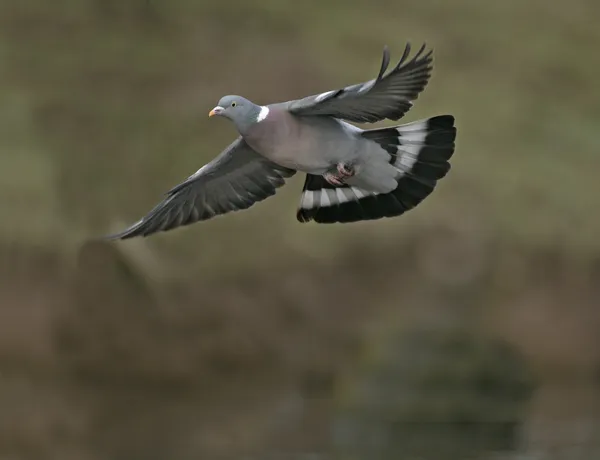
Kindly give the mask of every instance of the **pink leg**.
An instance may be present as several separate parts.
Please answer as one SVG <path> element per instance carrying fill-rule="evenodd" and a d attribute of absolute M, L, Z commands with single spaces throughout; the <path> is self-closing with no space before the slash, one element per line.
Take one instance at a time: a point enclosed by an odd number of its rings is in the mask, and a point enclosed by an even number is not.
<path fill-rule="evenodd" d="M 329 183 L 332 185 L 338 186 L 342 186 L 344 184 L 342 178 L 337 175 L 328 172 L 323 175 L 324 179 Z"/>
<path fill-rule="evenodd" d="M 355 172 L 354 168 L 350 165 L 347 165 L 343 163 L 338 163 L 337 168 L 339 174 L 342 178 L 354 176 Z"/>
<path fill-rule="evenodd" d="M 327 182 L 333 185 L 337 186 L 341 186 L 345 184 L 345 178 L 351 177 L 355 175 L 355 170 L 353 166 L 347 165 L 343 163 L 339 163 L 336 168 L 338 173 L 328 172 L 323 175 L 323 176 Z"/>

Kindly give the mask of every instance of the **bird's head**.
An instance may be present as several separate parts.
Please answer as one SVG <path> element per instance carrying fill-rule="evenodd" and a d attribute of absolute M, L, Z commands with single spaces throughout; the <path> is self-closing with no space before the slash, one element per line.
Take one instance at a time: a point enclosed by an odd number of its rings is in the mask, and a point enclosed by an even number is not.
<path fill-rule="evenodd" d="M 233 95 L 229 95 L 221 98 L 218 103 L 217 106 L 210 111 L 209 116 L 221 116 L 229 119 L 241 130 L 257 122 L 262 108 L 247 99 L 240 96 Z"/>

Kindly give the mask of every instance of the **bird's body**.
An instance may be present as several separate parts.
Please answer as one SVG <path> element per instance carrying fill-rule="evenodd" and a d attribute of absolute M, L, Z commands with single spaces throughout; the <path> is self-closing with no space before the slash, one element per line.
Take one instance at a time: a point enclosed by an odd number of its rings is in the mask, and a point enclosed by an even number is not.
<path fill-rule="evenodd" d="M 361 136 L 362 130 L 350 124 L 331 117 L 323 118 L 305 117 L 292 115 L 281 107 L 268 106 L 269 111 L 263 120 L 254 124 L 247 132 L 241 134 L 250 147 L 266 158 L 280 166 L 313 175 L 323 175 L 332 170 L 341 162 L 352 164 L 355 169 L 355 175 L 348 178 L 346 183 L 382 193 L 393 190 L 395 183 L 394 178 L 398 171 L 389 164 L 390 154 L 378 144 Z M 265 142 L 266 137 L 269 141 Z"/>
<path fill-rule="evenodd" d="M 297 100 L 261 106 L 239 96 L 224 96 L 210 114 L 228 118 L 235 124 L 240 136 L 214 160 L 167 193 L 167 197 L 145 217 L 124 231 L 109 238 L 122 239 L 153 234 L 237 210 L 245 209 L 271 195 L 298 171 L 307 174 L 297 216 L 302 223 L 311 220 L 324 223 L 370 220 L 399 215 L 414 207 L 432 192 L 438 180 L 444 177 L 450 168 L 449 160 L 453 153 L 456 131 L 452 115 L 444 115 L 392 127 L 366 130 L 354 126 L 351 122 L 373 122 L 385 119 L 398 120 L 407 112 L 426 85 L 431 71 L 431 52 L 423 55 L 424 47 L 408 62 L 410 48 L 408 44 L 400 63 L 385 75 L 389 62 L 389 54 L 386 47 L 379 76 L 371 81 Z"/>
<path fill-rule="evenodd" d="M 319 120 L 309 117 L 299 117 L 291 114 L 280 107 L 268 107 L 269 111 L 265 119 L 257 123 L 246 133 L 242 135 L 248 144 L 256 151 L 275 163 L 285 167 L 312 174 L 323 174 L 330 169 L 333 161 L 343 159 L 344 152 L 353 158 L 356 154 L 352 136 L 337 119 L 331 118 Z"/>

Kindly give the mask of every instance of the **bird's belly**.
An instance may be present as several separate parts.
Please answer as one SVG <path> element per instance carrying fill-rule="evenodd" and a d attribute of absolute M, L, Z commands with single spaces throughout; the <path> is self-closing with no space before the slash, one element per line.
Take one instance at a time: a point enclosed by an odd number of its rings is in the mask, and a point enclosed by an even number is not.
<path fill-rule="evenodd" d="M 272 161 L 282 166 L 307 173 L 316 174 L 322 174 L 331 167 L 331 162 L 327 160 L 318 147 L 307 149 L 295 148 L 291 149 L 287 146 L 283 146 L 271 152 L 268 152 L 266 156 Z"/>
<path fill-rule="evenodd" d="M 317 143 L 305 142 L 291 143 L 284 139 L 282 142 L 270 142 L 267 146 L 260 142 L 254 145 L 250 144 L 258 153 L 277 164 L 284 167 L 307 173 L 316 174 L 321 174 L 330 169 L 332 164 L 330 160 L 323 152 L 324 146 Z"/>
<path fill-rule="evenodd" d="M 278 165 L 299 171 L 312 174 L 323 174 L 342 161 L 354 161 L 359 154 L 360 143 L 356 138 L 349 136 L 341 125 L 336 121 L 332 121 L 329 127 L 317 124 L 313 121 L 305 121 L 301 123 L 294 122 L 285 124 L 266 123 L 258 128 L 247 141 L 257 152 Z M 269 135 L 264 134 L 268 129 Z"/>

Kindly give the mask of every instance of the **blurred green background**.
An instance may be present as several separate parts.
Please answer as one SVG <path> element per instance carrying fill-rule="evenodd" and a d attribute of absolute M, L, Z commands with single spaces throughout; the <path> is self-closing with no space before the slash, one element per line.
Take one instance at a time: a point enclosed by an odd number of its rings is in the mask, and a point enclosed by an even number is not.
<path fill-rule="evenodd" d="M 243 0 L 7 0 L 0 7 L 0 460 L 236 459 L 461 460 L 600 459 L 600 135 L 599 1 L 378 0 L 324 1 Z M 93 242 L 89 239 L 119 229 L 143 216 L 165 192 L 219 153 L 236 135 L 231 124 L 206 117 L 222 94 L 242 94 L 259 103 L 288 100 L 370 79 L 377 73 L 384 43 L 398 59 L 406 41 L 435 48 L 434 77 L 404 121 L 445 113 L 456 115 L 458 135 L 452 170 L 428 200 L 402 218 L 341 226 L 300 225 L 294 217 L 303 179 L 296 176 L 276 196 L 248 210 L 155 237 L 112 244 Z"/>

